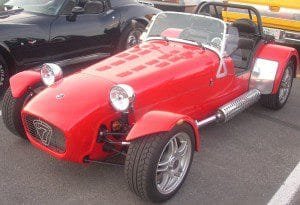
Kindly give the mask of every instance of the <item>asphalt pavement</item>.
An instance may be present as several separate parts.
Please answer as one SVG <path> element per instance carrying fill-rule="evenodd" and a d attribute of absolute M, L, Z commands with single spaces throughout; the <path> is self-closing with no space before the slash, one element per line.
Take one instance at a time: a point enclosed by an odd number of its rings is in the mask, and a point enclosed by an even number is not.
<path fill-rule="evenodd" d="M 165 204 L 210 204 L 218 205 L 231 204 L 241 204 L 245 205 L 262 204 L 267 204 L 281 186 L 300 160 L 300 79 L 294 81 L 294 87 L 288 102 L 282 110 L 274 112 L 263 108 L 258 104 L 252 107 L 229 122 L 225 124 L 212 125 L 200 130 L 202 138 L 202 151 L 195 154 L 191 170 L 182 188 L 174 198 L 170 200 Z M 112 166 L 94 165 L 85 166 L 57 160 L 31 146 L 27 141 L 19 139 L 10 133 L 4 126 L 1 117 L 0 127 L 0 204 L 111 204 L 145 204 L 140 199 L 130 192 L 125 181 L 122 168 Z M 292 200 L 292 204 L 300 204 L 300 189 Z"/>

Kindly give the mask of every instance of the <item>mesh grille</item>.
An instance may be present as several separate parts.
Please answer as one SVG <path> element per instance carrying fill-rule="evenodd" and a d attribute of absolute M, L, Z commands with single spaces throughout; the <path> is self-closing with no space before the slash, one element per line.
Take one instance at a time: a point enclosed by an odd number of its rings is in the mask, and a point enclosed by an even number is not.
<path fill-rule="evenodd" d="M 33 138 L 35 140 L 41 144 L 56 152 L 60 153 L 64 153 L 65 151 L 65 138 L 63 134 L 60 130 L 53 126 L 39 119 L 29 115 L 25 115 L 26 128 L 29 133 Z"/>

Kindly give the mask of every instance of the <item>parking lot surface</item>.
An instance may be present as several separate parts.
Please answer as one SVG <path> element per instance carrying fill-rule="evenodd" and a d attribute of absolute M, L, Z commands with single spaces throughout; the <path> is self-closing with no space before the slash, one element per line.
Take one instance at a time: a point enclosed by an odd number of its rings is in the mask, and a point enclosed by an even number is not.
<path fill-rule="evenodd" d="M 282 110 L 274 112 L 263 108 L 258 104 L 252 107 L 229 122 L 225 124 L 212 125 L 200 130 L 202 138 L 202 151 L 195 154 L 191 170 L 182 188 L 174 198 L 170 200 L 165 204 L 245 204 L 267 204 L 281 186 L 300 160 L 300 80 L 294 80 L 294 88 L 288 102 Z M 141 200 L 129 191 L 123 175 L 123 168 L 111 166 L 95 165 L 84 166 L 57 160 L 31 146 L 28 142 L 12 135 L 4 126 L 1 117 L 0 124 L 1 135 L 0 140 L 0 204 L 144 204 Z M 292 204 L 300 204 L 300 190 L 292 200 Z"/>

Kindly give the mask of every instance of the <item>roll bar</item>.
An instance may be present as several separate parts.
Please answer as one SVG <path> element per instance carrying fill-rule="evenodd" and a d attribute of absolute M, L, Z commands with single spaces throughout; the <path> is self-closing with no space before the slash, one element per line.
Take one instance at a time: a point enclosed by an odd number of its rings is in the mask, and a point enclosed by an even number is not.
<path fill-rule="evenodd" d="M 208 3 L 200 4 L 198 5 L 195 13 L 197 14 L 202 13 L 200 12 L 206 13 L 206 12 L 205 8 L 209 8 L 209 6 L 213 6 L 218 18 L 222 19 L 222 17 L 217 11 L 217 6 L 219 7 L 228 8 L 232 8 L 243 9 L 248 11 L 249 17 L 251 20 L 253 19 L 252 14 L 252 12 L 256 15 L 258 27 L 258 31 L 260 36 L 263 36 L 263 32 L 262 21 L 261 16 L 258 10 L 252 6 L 247 5 L 243 5 L 227 3 L 211 2 L 206 2 Z"/>

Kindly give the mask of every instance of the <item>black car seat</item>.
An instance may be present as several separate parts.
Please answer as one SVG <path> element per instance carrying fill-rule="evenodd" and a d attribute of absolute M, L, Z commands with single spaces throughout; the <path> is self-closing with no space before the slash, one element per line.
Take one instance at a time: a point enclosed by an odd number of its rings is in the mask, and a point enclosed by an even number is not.
<path fill-rule="evenodd" d="M 85 3 L 84 8 L 86 14 L 98 14 L 104 12 L 104 5 L 102 1 L 94 0 L 90 0 Z"/>
<path fill-rule="evenodd" d="M 239 19 L 235 21 L 230 25 L 237 28 L 240 34 L 244 36 L 245 37 L 249 37 L 254 38 L 258 33 L 258 27 L 252 20 L 248 19 Z"/>
<path fill-rule="evenodd" d="M 248 19 L 238 19 L 231 24 L 231 26 L 237 28 L 237 29 L 239 33 L 239 41 L 237 50 L 232 53 L 231 56 L 234 62 L 236 68 L 244 70 L 248 68 L 249 66 L 249 60 L 250 62 L 252 52 L 256 44 L 258 31 L 258 27 L 257 26 L 252 20 Z"/>

